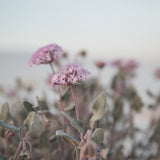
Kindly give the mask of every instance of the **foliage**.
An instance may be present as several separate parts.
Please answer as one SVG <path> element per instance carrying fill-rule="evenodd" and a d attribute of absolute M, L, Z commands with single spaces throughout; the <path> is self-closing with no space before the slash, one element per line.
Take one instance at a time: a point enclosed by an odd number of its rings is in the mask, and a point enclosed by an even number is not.
<path fill-rule="evenodd" d="M 79 81 L 75 83 L 70 83 L 66 86 L 52 86 L 53 97 L 59 94 L 59 100 L 50 102 L 49 101 L 46 94 L 45 98 L 34 97 L 30 97 L 31 93 L 34 92 L 34 86 L 25 85 L 19 78 L 16 82 L 16 85 L 14 89 L 14 94 L 7 95 L 4 88 L 0 94 L 8 98 L 9 103 L 4 103 L 0 108 L 0 159 L 5 160 L 21 160 L 34 159 L 45 160 L 43 159 L 52 160 L 54 159 L 59 160 L 73 159 L 80 160 L 105 160 L 144 159 L 148 160 L 152 159 L 157 160 L 160 156 L 160 117 L 154 116 L 157 111 L 160 104 L 160 95 L 156 96 L 150 91 L 147 92 L 149 96 L 154 102 L 148 105 L 144 103 L 133 84 L 132 80 L 135 76 L 135 70 L 138 65 L 132 60 L 126 62 L 116 61 L 110 65 L 116 67 L 117 71 L 111 81 L 111 83 L 108 88 L 101 84 L 101 77 L 96 78 L 92 77 L 85 82 L 78 83 Z M 153 116 L 151 117 L 147 127 L 143 130 L 137 127 L 135 123 L 136 115 L 141 114 L 144 108 L 151 112 Z M 103 67 L 101 66 L 102 62 L 98 62 L 94 63 L 99 73 L 109 63 L 103 62 Z M 50 51 L 49 49 L 46 56 L 44 51 L 43 54 L 43 58 L 45 58 L 50 65 L 53 72 L 53 66 L 48 59 Z M 20 93 L 24 92 L 28 96 L 23 102 L 20 98 Z M 84 62 L 87 53 L 83 50 L 83 54 L 78 54 L 78 58 L 82 57 Z M 54 67 L 59 69 L 61 61 L 54 64 Z M 41 61 L 40 50 L 38 54 L 38 59 Z M 34 57 L 34 64 L 36 64 L 36 57 Z M 53 83 L 48 79 L 49 85 Z M 53 78 L 55 74 L 55 70 L 52 74 Z M 73 67 L 75 77 L 76 72 Z M 130 144 L 125 144 L 128 140 Z M 67 76 L 69 76 L 67 70 L 66 72 Z M 141 139 L 137 137 L 141 135 Z M 41 62 L 38 64 L 45 64 Z"/>

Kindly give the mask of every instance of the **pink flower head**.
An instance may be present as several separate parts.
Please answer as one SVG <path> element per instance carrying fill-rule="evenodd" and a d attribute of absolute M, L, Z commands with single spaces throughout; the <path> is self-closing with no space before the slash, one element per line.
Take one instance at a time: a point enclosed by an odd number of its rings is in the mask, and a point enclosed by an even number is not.
<path fill-rule="evenodd" d="M 85 57 L 87 54 L 88 53 L 84 50 L 83 50 L 79 52 L 79 55 L 83 57 Z"/>
<path fill-rule="evenodd" d="M 130 72 L 136 69 L 138 66 L 139 65 L 137 61 L 130 59 L 132 60 L 129 60 L 123 63 L 122 66 L 125 71 Z"/>
<path fill-rule="evenodd" d="M 96 61 L 95 63 L 97 67 L 97 68 L 102 69 L 106 66 L 106 62 L 104 61 Z"/>
<path fill-rule="evenodd" d="M 29 66 L 32 66 L 34 64 L 38 65 L 41 64 L 49 64 L 55 61 L 59 61 L 58 60 L 60 57 L 63 51 L 61 47 L 56 44 L 52 44 L 45 46 L 37 50 L 32 56 L 29 61 Z"/>
<path fill-rule="evenodd" d="M 116 59 L 110 62 L 111 67 L 112 66 L 117 67 L 121 67 L 122 65 L 122 60 L 120 59 Z"/>
<path fill-rule="evenodd" d="M 158 79 L 160 79 L 160 68 L 158 68 L 155 72 L 155 77 Z"/>
<path fill-rule="evenodd" d="M 88 71 L 88 70 L 84 68 L 77 64 L 68 64 L 61 68 L 60 72 L 56 74 L 53 75 L 51 79 L 51 86 L 53 87 L 55 85 L 63 85 L 68 86 L 73 85 L 81 81 L 86 81 L 87 79 L 87 75 L 91 73 L 89 72 Z"/>

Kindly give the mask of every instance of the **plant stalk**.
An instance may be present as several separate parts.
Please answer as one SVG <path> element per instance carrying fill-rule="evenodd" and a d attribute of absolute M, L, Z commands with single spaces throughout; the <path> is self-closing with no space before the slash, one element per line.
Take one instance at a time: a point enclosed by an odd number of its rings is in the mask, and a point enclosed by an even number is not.
<path fill-rule="evenodd" d="M 76 117 L 78 121 L 79 119 L 79 117 L 77 103 L 76 102 L 74 93 L 72 85 L 71 87 L 70 85 L 71 89 L 72 97 L 75 105 Z"/>

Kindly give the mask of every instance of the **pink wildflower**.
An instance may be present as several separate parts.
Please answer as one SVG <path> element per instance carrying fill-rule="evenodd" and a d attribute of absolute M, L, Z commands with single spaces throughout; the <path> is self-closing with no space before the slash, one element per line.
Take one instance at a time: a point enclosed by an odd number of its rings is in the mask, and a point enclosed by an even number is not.
<path fill-rule="evenodd" d="M 122 64 L 122 60 L 120 59 L 116 59 L 112 61 L 111 60 L 110 65 L 116 67 L 120 67 Z"/>
<path fill-rule="evenodd" d="M 32 56 L 29 61 L 29 66 L 32 66 L 34 64 L 38 65 L 43 64 L 50 64 L 55 61 L 57 61 L 60 57 L 63 51 L 61 47 L 56 44 L 51 44 L 46 46 L 45 46 L 37 50 Z"/>
<path fill-rule="evenodd" d="M 12 90 L 8 90 L 6 93 L 6 95 L 8 98 L 12 98 L 16 97 L 17 94 L 15 89 L 10 89 Z"/>
<path fill-rule="evenodd" d="M 68 86 L 78 83 L 78 82 L 87 80 L 87 75 L 90 74 L 87 70 L 88 69 L 86 69 L 82 67 L 77 64 L 68 64 L 61 68 L 60 72 L 56 74 L 53 75 L 51 79 L 51 86 L 53 87 L 55 85 L 66 85 Z"/>
<path fill-rule="evenodd" d="M 88 53 L 84 50 L 83 50 L 79 52 L 79 55 L 83 57 L 85 57 L 87 54 Z"/>
<path fill-rule="evenodd" d="M 122 67 L 125 71 L 130 72 L 136 69 L 138 66 L 139 65 L 137 61 L 136 63 L 136 61 L 131 59 L 132 60 L 129 60 L 123 63 L 122 66 Z"/>
<path fill-rule="evenodd" d="M 131 72 L 135 70 L 138 66 L 139 65 L 138 62 L 132 59 L 128 60 L 125 61 L 120 59 L 115 59 L 117 60 L 112 60 L 114 61 L 110 62 L 111 67 L 112 66 L 121 68 L 127 72 Z"/>
<path fill-rule="evenodd" d="M 158 68 L 155 72 L 155 77 L 158 79 L 160 79 L 160 68 Z"/>
<path fill-rule="evenodd" d="M 67 52 L 63 52 L 62 55 L 63 58 L 67 58 L 68 57 L 68 53 Z"/>
<path fill-rule="evenodd" d="M 97 67 L 97 68 L 102 69 L 106 66 L 106 62 L 102 61 L 96 61 L 95 63 Z"/>

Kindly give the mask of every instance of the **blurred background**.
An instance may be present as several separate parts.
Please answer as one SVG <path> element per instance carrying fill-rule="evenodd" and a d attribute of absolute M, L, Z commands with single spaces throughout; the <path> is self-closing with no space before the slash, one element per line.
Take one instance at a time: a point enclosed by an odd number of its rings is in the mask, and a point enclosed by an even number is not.
<path fill-rule="evenodd" d="M 160 111 L 159 107 L 160 103 L 160 71 L 157 80 L 155 76 L 155 72 L 160 66 L 160 0 L 98 0 L 79 0 L 81 1 L 70 0 L 0 0 L 0 92 L 0 106 L 7 101 L 13 108 L 17 106 L 17 102 L 22 103 L 27 97 L 30 102 L 35 102 L 35 97 L 38 96 L 41 98 L 45 97 L 48 101 L 53 103 L 53 100 L 58 100 L 58 96 L 53 94 L 53 90 L 46 84 L 46 79 L 51 71 L 48 65 L 33 66 L 29 68 L 28 61 L 32 55 L 37 49 L 52 43 L 55 43 L 62 47 L 64 51 L 68 54 L 67 62 L 80 63 L 91 72 L 91 76 L 96 84 L 102 84 L 101 88 L 113 96 L 107 97 L 107 105 L 111 106 L 110 112 L 106 113 L 106 122 L 108 122 L 108 117 L 113 117 L 115 108 L 116 114 L 121 117 L 116 121 L 120 126 L 119 128 L 126 123 L 122 123 L 126 121 L 131 127 L 135 125 L 135 132 L 142 130 L 141 136 L 135 136 L 135 142 L 132 136 L 129 140 L 123 141 L 125 147 L 124 151 L 126 158 L 130 154 L 136 156 L 141 154 L 138 147 L 142 149 L 142 153 L 146 153 L 146 158 L 153 154 L 158 159 L 160 156 L 160 142 L 159 138 L 160 132 Z M 138 105 L 144 106 L 140 111 L 132 113 L 131 107 L 131 114 L 121 114 L 114 105 L 114 98 L 118 95 L 114 94 L 114 86 L 112 86 L 112 82 L 117 79 L 123 82 L 123 76 L 121 77 L 122 72 L 120 67 L 115 68 L 108 65 L 111 61 L 116 59 L 129 60 L 135 60 L 138 64 L 135 75 L 128 78 L 125 74 L 126 84 L 129 88 L 124 96 L 137 96 L 134 102 L 140 101 Z M 95 65 L 95 61 L 105 62 L 106 66 L 101 70 Z M 88 55 L 84 58 L 79 56 L 81 51 L 85 51 Z M 112 121 L 109 127 L 112 136 Z M 149 141 L 152 134 L 154 143 Z M 137 154 L 131 153 L 137 148 Z M 113 104 L 108 103 L 108 99 L 113 101 Z M 116 145 L 112 145 L 119 151 L 120 150 Z M 108 123 L 104 123 L 105 128 Z M 65 64 L 63 60 L 61 64 Z M 134 133 L 131 129 L 130 133 Z M 123 97 L 123 94 L 118 94 Z M 130 122 L 127 116 L 131 119 Z"/>
<path fill-rule="evenodd" d="M 0 16 L 1 24 L 0 33 L 1 37 L 0 44 L 0 48 L 1 54 L 30 54 L 40 47 L 49 43 L 55 42 L 62 46 L 63 48 L 71 53 L 74 53 L 83 48 L 87 49 L 91 54 L 99 58 L 103 57 L 107 58 L 120 57 L 126 58 L 130 57 L 137 58 L 141 60 L 157 60 L 160 56 L 159 52 L 160 48 L 159 42 L 160 38 L 160 23 L 159 19 L 160 15 L 160 2 L 157 0 L 140 0 L 142 1 L 134 0 L 135 1 L 125 0 L 120 1 L 116 0 L 115 1 L 103 0 L 100 1 L 96 0 L 81 1 L 67 0 L 34 0 L 22 1 L 18 0 L 10 1 L 8 0 L 4 1 L 0 0 L 0 7 L 1 12 Z"/>
<path fill-rule="evenodd" d="M 116 1 L 104 0 L 99 1 L 97 0 L 80 1 L 68 0 L 29 0 L 25 1 L 17 0 L 12 1 L 6 0 L 0 0 L 0 19 L 1 23 L 0 28 L 0 84 L 7 85 L 14 83 L 14 79 L 19 76 L 27 80 L 31 79 L 31 77 L 36 80 L 44 77 L 49 68 L 44 66 L 36 67 L 28 67 L 28 61 L 31 55 L 39 48 L 51 43 L 56 43 L 61 46 L 64 50 L 72 56 L 76 55 L 81 50 L 87 50 L 89 62 L 84 65 L 87 65 L 92 73 L 96 72 L 94 71 L 90 64 L 95 60 L 103 60 L 107 62 L 116 58 L 129 59 L 134 59 L 138 61 L 140 65 L 140 67 L 137 72 L 138 77 L 135 83 L 143 94 L 146 87 L 155 89 L 159 88 L 159 83 L 154 80 L 153 74 L 156 68 L 159 67 L 160 57 L 160 29 L 160 19 L 160 1 L 156 0 L 136 0 L 132 1 L 128 0 L 114 0 Z M 104 75 L 110 76 L 110 71 L 104 71 Z"/>

